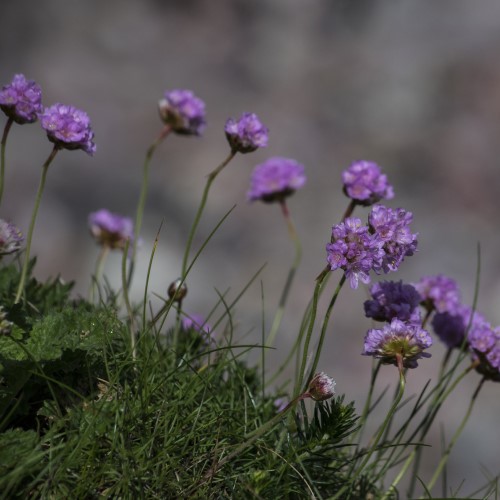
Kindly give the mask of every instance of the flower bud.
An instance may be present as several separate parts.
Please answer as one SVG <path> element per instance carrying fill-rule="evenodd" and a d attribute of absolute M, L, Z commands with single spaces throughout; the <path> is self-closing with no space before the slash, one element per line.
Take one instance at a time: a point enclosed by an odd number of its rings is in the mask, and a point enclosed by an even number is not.
<path fill-rule="evenodd" d="M 334 395 L 336 382 L 331 378 L 323 372 L 315 374 L 310 383 L 309 382 L 308 393 L 311 398 L 316 401 L 322 401 L 326 400 L 330 398 Z"/>
<path fill-rule="evenodd" d="M 169 285 L 168 290 L 168 294 L 170 299 L 176 302 L 180 303 L 184 298 L 187 294 L 188 290 L 187 285 L 183 282 L 181 278 L 178 278 Z"/>

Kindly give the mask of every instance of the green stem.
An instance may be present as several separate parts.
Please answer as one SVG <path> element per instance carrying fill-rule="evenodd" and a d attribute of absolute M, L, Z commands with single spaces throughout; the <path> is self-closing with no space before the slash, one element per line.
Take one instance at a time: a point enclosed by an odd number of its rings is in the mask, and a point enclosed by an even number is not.
<path fill-rule="evenodd" d="M 130 324 L 130 338 L 131 344 L 132 358 L 135 362 L 137 356 L 136 345 L 135 323 L 134 314 L 131 305 L 128 293 L 126 265 L 127 261 L 130 241 L 131 240 L 127 239 L 123 251 L 121 267 L 122 286 L 124 302 L 129 316 Z"/>
<path fill-rule="evenodd" d="M 290 238 L 294 244 L 295 248 L 295 257 L 288 274 L 286 282 L 281 295 L 277 311 L 273 320 L 270 332 L 266 341 L 265 345 L 269 347 L 273 345 L 279 328 L 284 314 L 285 307 L 292 284 L 301 259 L 302 252 L 301 243 L 295 228 L 293 221 L 291 217 L 285 199 L 280 202 L 283 215 L 286 221 Z"/>
<path fill-rule="evenodd" d="M 427 490 L 431 491 L 435 483 L 439 477 L 448 460 L 449 456 L 451 452 L 466 424 L 471 414 L 474 404 L 481 389 L 486 379 L 483 377 L 480 381 L 472 397 L 466 413 L 461 423 L 454 434 L 447 449 L 443 455 L 435 471 L 435 472 L 427 486 Z"/>
<path fill-rule="evenodd" d="M 99 255 L 96 261 L 95 273 L 90 287 L 89 294 L 89 302 L 94 303 L 95 291 L 98 286 L 102 273 L 103 266 L 106 259 L 109 253 L 110 247 L 104 244 L 101 248 Z"/>
<path fill-rule="evenodd" d="M 25 258 L 23 265 L 21 277 L 18 287 L 15 299 L 16 305 L 20 300 L 21 296 L 23 293 L 29 265 L 30 253 L 33 233 L 37 215 L 45 183 L 49 165 L 55 157 L 60 148 L 55 144 L 52 151 L 42 167 L 42 175 L 36 196 L 35 203 L 29 228 L 27 238 Z"/>
<path fill-rule="evenodd" d="M 143 301 L 142 322 L 142 330 L 144 334 L 146 331 L 146 315 L 147 299 L 147 295 L 152 265 L 154 257 L 157 247 L 160 233 L 163 222 L 162 222 L 158 230 L 153 246 L 148 266 L 145 285 Z"/>
<path fill-rule="evenodd" d="M 339 294 L 346 280 L 345 273 L 344 273 L 341 278 L 327 309 L 324 318 L 320 336 L 314 359 L 309 374 L 308 378 L 306 382 L 308 384 L 313 377 L 316 371 L 323 346 L 324 340 L 325 338 L 330 316 Z"/>
<path fill-rule="evenodd" d="M 136 218 L 134 230 L 134 236 L 132 256 L 127 283 L 127 286 L 130 286 L 133 274 L 137 249 L 137 244 L 141 230 L 148 187 L 149 169 L 152 157 L 158 145 L 168 136 L 172 129 L 171 125 L 165 125 L 157 139 L 151 144 L 146 153 L 143 168 L 143 176 L 141 190 L 136 212 Z"/>
<path fill-rule="evenodd" d="M 207 180 L 200 204 L 191 228 L 183 257 L 181 278 L 184 280 L 186 276 L 187 264 L 192 243 L 206 203 L 211 185 L 217 176 L 234 157 L 237 152 L 232 150 L 226 159 L 214 170 L 209 174 Z"/>
<path fill-rule="evenodd" d="M 5 125 L 1 142 L 1 150 L 0 173 L 0 205 L 2 199 L 4 187 L 5 167 L 5 157 L 6 143 L 9 132 L 12 125 L 14 121 L 12 118 L 8 118 L 8 119 Z"/>

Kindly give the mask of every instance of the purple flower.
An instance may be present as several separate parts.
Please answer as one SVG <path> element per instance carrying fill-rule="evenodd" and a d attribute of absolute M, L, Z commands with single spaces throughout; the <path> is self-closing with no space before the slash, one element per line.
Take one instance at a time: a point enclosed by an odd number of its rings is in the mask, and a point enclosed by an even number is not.
<path fill-rule="evenodd" d="M 368 218 L 371 232 L 375 234 L 382 241 L 384 254 L 378 266 L 374 268 L 379 273 L 381 269 L 386 273 L 390 271 L 396 271 L 399 267 L 405 256 L 411 256 L 416 251 L 417 245 L 417 234 L 412 234 L 409 227 L 413 217 L 412 213 L 408 212 L 401 208 L 394 209 L 388 208 L 382 205 L 377 205 L 372 208 Z"/>
<path fill-rule="evenodd" d="M 394 317 L 404 322 L 416 324 L 421 324 L 420 312 L 418 308 L 420 301 L 420 296 L 414 287 L 409 284 L 405 284 L 401 281 L 397 282 L 391 281 L 377 282 L 369 289 L 373 299 L 365 301 L 364 306 L 366 316 L 376 320 L 390 322 Z"/>
<path fill-rule="evenodd" d="M 391 199 L 394 195 L 392 186 L 387 183 L 387 177 L 381 173 L 380 167 L 375 163 L 363 160 L 352 163 L 349 168 L 342 173 L 342 178 L 344 185 L 344 193 L 360 205 L 369 206 L 383 199 Z"/>
<path fill-rule="evenodd" d="M 328 243 L 326 247 L 327 253 L 327 260 L 331 270 L 344 269 L 346 277 L 349 280 L 351 288 L 357 288 L 359 281 L 368 284 L 370 280 L 369 273 L 374 267 L 374 265 L 379 265 L 383 255 L 381 248 L 381 243 L 379 239 L 368 231 L 368 226 L 362 224 L 360 218 L 346 218 L 342 223 L 333 226 L 331 243 Z"/>
<path fill-rule="evenodd" d="M 186 135 L 201 135 L 206 125 L 205 114 L 205 104 L 202 100 L 195 96 L 193 92 L 189 90 L 177 90 L 165 91 L 164 98 L 159 101 L 159 110 L 160 116 L 165 123 L 171 126 L 173 131 L 179 134 Z"/>
<path fill-rule="evenodd" d="M 43 108 L 41 103 L 42 93 L 41 88 L 33 80 L 27 80 L 23 74 L 16 74 L 10 84 L 4 86 L 0 92 L 0 107 L 8 117 L 13 119 L 18 124 L 32 123 L 36 121 Z"/>
<path fill-rule="evenodd" d="M 279 397 L 281 398 L 276 398 L 273 402 L 274 407 L 275 407 L 277 412 L 279 413 L 286 408 L 289 402 L 286 398 L 283 398 Z"/>
<path fill-rule="evenodd" d="M 424 349 L 429 348 L 432 344 L 432 339 L 428 332 L 417 325 L 405 323 L 395 318 L 390 323 L 386 325 L 381 329 L 370 329 L 367 333 L 364 340 L 364 348 L 362 355 L 372 356 L 381 359 L 382 363 L 387 364 L 393 364 L 399 367 L 414 368 L 418 365 L 417 360 L 424 357 L 431 357 L 429 353 L 424 352 Z"/>
<path fill-rule="evenodd" d="M 422 277 L 419 282 L 415 284 L 415 287 L 422 297 L 423 305 L 429 310 L 435 309 L 438 313 L 448 312 L 453 313 L 455 309 L 460 303 L 460 292 L 456 281 L 441 274 L 438 275 Z"/>
<path fill-rule="evenodd" d="M 256 114 L 252 113 L 243 113 L 240 119 L 236 121 L 231 118 L 226 121 L 225 128 L 226 137 L 233 152 L 247 153 L 252 152 L 261 147 L 266 147 L 268 142 L 268 129 L 261 123 Z"/>
<path fill-rule="evenodd" d="M 500 381 L 500 327 L 492 328 L 488 322 L 484 321 L 470 331 L 468 337 L 469 344 L 472 354 L 472 358 L 480 363 L 476 370 L 490 380 Z"/>
<path fill-rule="evenodd" d="M 132 242 L 134 236 L 132 219 L 111 212 L 105 209 L 100 210 L 89 215 L 88 221 L 91 233 L 98 243 L 103 246 L 113 249 L 121 249 L 125 248 L 127 240 Z"/>
<path fill-rule="evenodd" d="M 52 106 L 44 110 L 40 117 L 42 128 L 46 130 L 48 139 L 59 147 L 65 149 L 72 150 L 81 149 L 90 155 L 94 154 L 96 150 L 95 142 L 93 142 L 94 134 L 91 128 L 90 119 L 86 113 L 72 106 L 57 103 Z"/>
<path fill-rule="evenodd" d="M 252 201 L 259 200 L 266 202 L 281 201 L 286 197 L 292 194 L 306 183 L 306 177 L 304 173 L 304 166 L 292 159 L 280 157 L 273 157 L 263 163 L 256 166 L 251 177 L 251 185 L 247 195 L 248 200 Z"/>
<path fill-rule="evenodd" d="M 11 254 L 16 252 L 20 250 L 23 239 L 24 239 L 20 230 L 13 224 L 0 219 L 0 258 L 5 255 Z"/>
<path fill-rule="evenodd" d="M 183 317 L 181 321 L 183 330 L 192 330 L 198 333 L 202 338 L 205 344 L 208 345 L 214 341 L 212 334 L 212 328 L 206 321 L 202 315 L 196 314 L 192 314 Z"/>
<path fill-rule="evenodd" d="M 322 401 L 326 400 L 330 398 L 334 395 L 336 382 L 331 378 L 323 372 L 321 372 L 314 375 L 308 387 L 306 395 L 310 397 L 316 401 Z"/>

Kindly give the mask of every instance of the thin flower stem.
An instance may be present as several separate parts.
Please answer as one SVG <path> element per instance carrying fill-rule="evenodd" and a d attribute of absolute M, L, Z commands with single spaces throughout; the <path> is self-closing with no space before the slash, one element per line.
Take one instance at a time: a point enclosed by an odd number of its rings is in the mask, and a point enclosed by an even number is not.
<path fill-rule="evenodd" d="M 330 302 L 324 317 L 323 323 L 320 336 L 313 363 L 310 369 L 309 375 L 306 381 L 306 385 L 312 379 L 316 371 L 319 361 L 321 354 L 326 333 L 331 313 L 341 290 L 346 280 L 345 272 L 341 278 L 338 284 Z"/>
<path fill-rule="evenodd" d="M 345 219 L 351 216 L 357 204 L 355 200 L 351 200 L 341 220 L 341 221 L 345 221 Z"/>
<path fill-rule="evenodd" d="M 211 185 L 217 176 L 234 157 L 237 152 L 232 150 L 225 160 L 214 170 L 209 174 L 207 180 L 200 204 L 188 236 L 188 240 L 186 245 L 182 263 L 182 270 L 181 277 L 184 281 L 185 278 L 191 246 L 206 203 Z"/>
<path fill-rule="evenodd" d="M 110 248 L 108 245 L 102 245 L 99 255 L 96 261 L 95 273 L 90 287 L 89 294 L 89 302 L 94 303 L 95 291 L 98 287 L 100 279 L 102 275 L 103 266 L 106 259 L 109 254 Z"/>
<path fill-rule="evenodd" d="M 131 240 L 127 239 L 123 250 L 121 270 L 122 282 L 122 286 L 124 302 L 129 316 L 130 324 L 130 339 L 131 343 L 132 359 L 135 361 L 137 357 L 136 342 L 136 327 L 135 322 L 134 315 L 129 298 L 128 292 L 127 281 L 127 275 L 126 271 L 127 267 L 127 261 L 130 242 Z"/>
<path fill-rule="evenodd" d="M 301 260 L 302 252 L 301 243 L 295 228 L 295 226 L 291 217 L 285 199 L 280 202 L 283 215 L 287 224 L 289 235 L 295 247 L 295 255 L 294 260 L 288 274 L 286 282 L 281 295 L 278 307 L 273 320 L 270 332 L 265 343 L 266 346 L 271 347 L 274 343 L 278 331 L 283 317 L 286 304 L 291 287 L 297 270 Z"/>
<path fill-rule="evenodd" d="M 38 190 L 36 196 L 35 203 L 29 228 L 27 238 L 25 258 L 23 265 L 21 276 L 15 299 L 16 304 L 19 302 L 24 290 L 25 283 L 29 266 L 30 252 L 35 223 L 44 187 L 49 166 L 59 150 L 61 149 L 55 144 L 49 156 L 42 167 L 42 173 Z"/>
<path fill-rule="evenodd" d="M 152 265 L 155 253 L 157 248 L 159 237 L 160 232 L 163 224 L 163 220 L 159 228 L 155 238 L 152 251 L 150 257 L 146 278 L 146 283 L 145 283 L 143 300 L 142 323 L 142 330 L 144 334 L 146 330 L 146 315 L 147 295 Z"/>
<path fill-rule="evenodd" d="M 132 255 L 127 283 L 128 288 L 129 287 L 132 279 L 135 263 L 137 248 L 137 244 L 141 230 L 147 194 L 149 173 L 149 168 L 153 154 L 158 146 L 169 134 L 172 130 L 171 125 L 165 125 L 157 139 L 151 144 L 146 153 L 143 168 L 143 176 L 141 190 L 136 212 L 136 218 L 134 230 L 134 237 Z"/>
<path fill-rule="evenodd" d="M 14 121 L 13 118 L 9 117 L 5 125 L 2 137 L 1 144 L 1 149 L 0 172 L 0 205 L 2 199 L 4 187 L 5 169 L 5 157 L 6 143 L 9 132 L 12 125 Z"/>
<path fill-rule="evenodd" d="M 461 423 L 455 432 L 453 436 L 447 449 L 443 455 L 430 481 L 427 485 L 427 490 L 431 491 L 437 480 L 441 474 L 448 460 L 452 450 L 464 428 L 471 414 L 474 405 L 478 395 L 486 379 L 483 377 L 480 381 L 472 397 L 469 405 L 465 415 Z"/>

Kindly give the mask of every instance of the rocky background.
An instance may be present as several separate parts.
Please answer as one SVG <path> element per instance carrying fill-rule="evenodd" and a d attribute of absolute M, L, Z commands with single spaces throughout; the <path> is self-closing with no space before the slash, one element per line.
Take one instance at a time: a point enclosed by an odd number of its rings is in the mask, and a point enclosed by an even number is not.
<path fill-rule="evenodd" d="M 304 245 L 303 259 L 280 333 L 278 350 L 268 355 L 268 366 L 279 364 L 296 336 L 301 314 L 313 291 L 314 278 L 325 265 L 325 245 L 348 202 L 341 192 L 340 172 L 356 159 L 370 159 L 381 165 L 395 188 L 396 197 L 389 204 L 413 211 L 421 250 L 388 279 L 418 280 L 424 274 L 444 273 L 458 279 L 466 302 L 472 302 L 477 264 L 477 244 L 481 243 L 481 281 L 478 308 L 494 324 L 500 324 L 500 234 L 498 230 L 500 206 L 500 62 L 500 2 L 457 0 L 395 2 L 358 0 L 305 2 L 297 0 L 138 1 L 128 0 L 46 1 L 5 0 L 2 4 L 0 39 L 0 85 L 8 82 L 19 71 L 42 85 L 45 105 L 61 102 L 86 110 L 92 121 L 98 149 L 94 159 L 81 152 L 61 151 L 50 169 L 31 254 L 38 255 L 38 277 L 61 275 L 66 280 L 76 280 L 75 294 L 86 295 L 98 251 L 86 228 L 88 213 L 103 207 L 133 217 L 138 199 L 144 153 L 162 128 L 155 105 L 165 89 L 190 88 L 207 103 L 208 128 L 202 138 L 170 136 L 158 150 L 152 162 L 142 250 L 133 294 L 141 299 L 144 275 L 156 231 L 163 220 L 159 248 L 154 262 L 151 290 L 164 297 L 169 283 L 179 275 L 184 244 L 208 174 L 229 152 L 222 129 L 227 118 L 254 111 L 270 129 L 269 148 L 236 158 L 214 184 L 194 248 L 198 247 L 227 210 L 238 205 L 193 269 L 186 309 L 206 315 L 217 299 L 216 289 L 233 298 L 262 264 L 268 263 L 261 275 L 266 321 L 269 326 L 294 252 L 278 207 L 244 201 L 250 174 L 254 165 L 273 155 L 293 157 L 305 165 L 309 183 L 288 203 Z M 338 390 L 361 406 L 369 378 L 370 360 L 359 355 L 368 322 L 361 307 L 369 292 L 345 288 L 334 314 L 320 367 L 336 378 Z M 484 470 L 498 474 L 500 386 L 489 382 L 449 462 L 449 482 L 456 489 L 465 478 L 464 493 L 485 482 Z M 51 149 L 38 124 L 13 128 L 8 141 L 6 190 L 1 215 L 27 230 L 42 164 Z M 262 310 L 261 285 L 257 281 L 238 305 L 235 315 L 235 338 L 248 344 L 260 341 Z M 441 414 L 448 441 L 461 418 L 480 376 L 471 373 Z M 432 360 L 424 360 L 408 377 L 408 395 L 419 391 L 425 381 L 436 374 L 443 348 L 436 343 Z M 105 274 L 119 287 L 119 255 L 108 260 Z M 381 387 L 396 380 L 395 368 L 382 369 Z M 436 424 L 432 442 L 439 448 L 439 430 Z M 437 451 L 426 462 L 432 471 Z"/>

